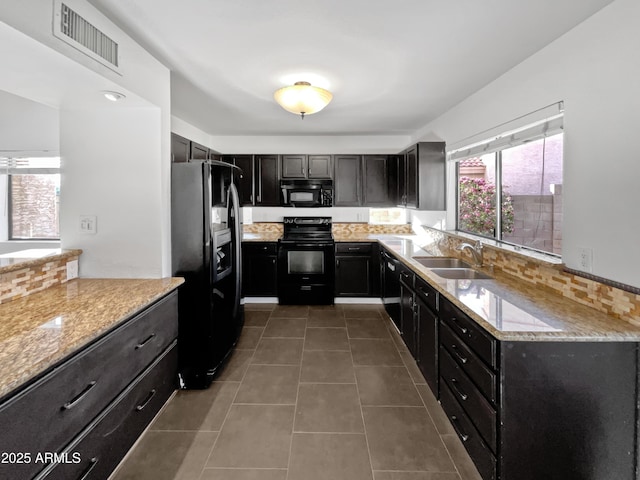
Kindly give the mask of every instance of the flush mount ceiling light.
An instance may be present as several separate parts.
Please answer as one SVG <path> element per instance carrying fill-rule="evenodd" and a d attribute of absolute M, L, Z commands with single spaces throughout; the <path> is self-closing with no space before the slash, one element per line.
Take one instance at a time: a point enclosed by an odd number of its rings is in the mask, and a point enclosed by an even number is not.
<path fill-rule="evenodd" d="M 118 92 L 112 91 L 102 91 L 101 93 L 103 94 L 105 98 L 111 101 L 116 102 L 125 98 L 127 97 L 123 94 Z"/>
<path fill-rule="evenodd" d="M 279 105 L 286 110 L 292 113 L 301 115 L 302 119 L 307 115 L 315 113 L 323 109 L 332 99 L 333 95 L 329 91 L 319 87 L 312 86 L 309 82 L 299 81 L 293 85 L 279 89 L 274 94 L 274 98 Z"/>

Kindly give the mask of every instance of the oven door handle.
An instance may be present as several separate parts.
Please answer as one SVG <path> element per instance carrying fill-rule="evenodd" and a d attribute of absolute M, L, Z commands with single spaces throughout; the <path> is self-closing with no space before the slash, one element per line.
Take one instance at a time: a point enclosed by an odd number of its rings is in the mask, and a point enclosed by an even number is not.
<path fill-rule="evenodd" d="M 333 247 L 334 245 L 330 243 L 301 243 L 295 242 L 297 243 L 285 244 L 282 245 L 290 249 L 301 248 L 318 248 Z"/>

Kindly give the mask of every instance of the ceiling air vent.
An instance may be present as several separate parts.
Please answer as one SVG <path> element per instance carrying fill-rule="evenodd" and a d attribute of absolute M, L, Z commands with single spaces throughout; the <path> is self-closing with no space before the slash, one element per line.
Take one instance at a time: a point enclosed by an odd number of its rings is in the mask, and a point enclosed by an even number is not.
<path fill-rule="evenodd" d="M 67 5 L 60 1 L 56 1 L 54 15 L 54 35 L 71 45 L 102 64 L 119 73 L 119 59 L 118 44 L 111 38 Z"/>

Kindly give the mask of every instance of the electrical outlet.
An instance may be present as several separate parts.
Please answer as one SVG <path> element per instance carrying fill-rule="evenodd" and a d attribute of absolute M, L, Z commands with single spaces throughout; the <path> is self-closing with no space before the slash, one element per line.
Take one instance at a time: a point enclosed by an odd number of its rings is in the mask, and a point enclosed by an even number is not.
<path fill-rule="evenodd" d="M 78 277 L 78 260 L 73 260 L 66 263 L 66 276 L 67 280 L 70 280 Z"/>
<path fill-rule="evenodd" d="M 578 261 L 579 259 L 579 265 L 581 270 L 587 273 L 592 273 L 593 253 L 593 249 L 586 247 L 579 247 L 579 256 Z"/>
<path fill-rule="evenodd" d="M 97 217 L 94 215 L 81 215 L 79 218 L 79 227 L 81 233 L 93 234 L 97 234 Z"/>

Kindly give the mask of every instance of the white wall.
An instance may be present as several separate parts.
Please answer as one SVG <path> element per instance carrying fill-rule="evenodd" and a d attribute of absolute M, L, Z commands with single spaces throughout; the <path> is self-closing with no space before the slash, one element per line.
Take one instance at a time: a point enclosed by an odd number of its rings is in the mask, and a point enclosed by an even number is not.
<path fill-rule="evenodd" d="M 62 158 L 61 215 L 61 239 L 63 247 L 81 248 L 85 251 L 80 261 L 80 275 L 94 277 L 158 277 L 171 275 L 170 242 L 170 71 L 130 38 L 85 0 L 65 0 L 68 5 L 119 43 L 121 66 L 119 75 L 51 35 L 53 0 L 3 0 L 0 19 L 0 56 L 3 60 L 0 88 L 56 108 L 60 110 L 60 154 Z M 98 234 L 94 236 L 78 234 L 78 216 L 83 214 L 98 215 Z M 126 99 L 112 106 L 99 94 L 103 90 L 116 90 L 126 94 Z"/>
<path fill-rule="evenodd" d="M 57 109 L 49 107 L 22 97 L 0 90 L 0 140 L 0 156 L 22 153 L 37 156 L 56 156 L 59 151 L 59 122 Z"/>
<path fill-rule="evenodd" d="M 62 110 L 60 114 L 62 166 L 60 227 L 63 234 L 61 239 L 63 248 L 82 248 L 84 252 L 80 259 L 80 272 L 82 277 L 159 277 L 163 275 L 162 244 L 159 240 L 162 233 L 159 210 L 162 200 L 159 163 L 160 151 L 161 111 L 156 108 L 140 109 L 119 108 L 99 111 L 89 110 Z M 97 234 L 80 233 L 79 220 L 80 215 L 95 215 L 97 219 Z"/>
<path fill-rule="evenodd" d="M 565 102 L 564 202 L 563 259 L 569 267 L 578 268 L 578 247 L 593 248 L 593 274 L 640 287 L 640 256 L 637 251 L 640 226 L 638 183 L 640 176 L 640 160 L 638 152 L 638 128 L 640 124 L 640 63 L 637 56 L 640 51 L 640 3 L 636 0 L 617 0 L 586 21 L 420 130 L 413 140 L 418 141 L 435 134 L 451 145 L 475 134 L 560 100 Z M 448 209 L 448 224 L 454 225 L 455 189 L 449 188 Z"/>

